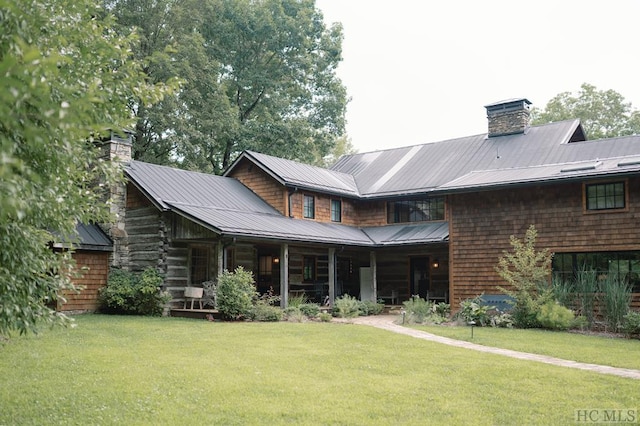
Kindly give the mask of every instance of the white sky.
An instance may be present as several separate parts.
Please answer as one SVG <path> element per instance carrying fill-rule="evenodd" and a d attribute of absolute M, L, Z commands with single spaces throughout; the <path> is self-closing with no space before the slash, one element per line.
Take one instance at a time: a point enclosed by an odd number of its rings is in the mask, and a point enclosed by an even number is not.
<path fill-rule="evenodd" d="M 614 89 L 640 110 L 640 0 L 538 0 L 531 2 L 511 0 L 316 0 L 316 7 L 323 12 L 326 24 L 341 22 L 344 27 L 343 60 L 337 71 L 352 99 L 348 106 L 347 131 L 353 145 L 361 152 L 431 142 L 487 132 L 485 105 L 504 99 L 524 97 L 541 109 L 558 93 L 566 91 L 577 92 L 583 82 L 594 85 L 600 90 Z"/>

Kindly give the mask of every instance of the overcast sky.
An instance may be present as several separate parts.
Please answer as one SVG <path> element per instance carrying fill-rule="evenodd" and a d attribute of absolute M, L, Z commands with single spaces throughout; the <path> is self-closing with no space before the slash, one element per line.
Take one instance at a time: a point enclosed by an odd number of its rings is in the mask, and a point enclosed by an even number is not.
<path fill-rule="evenodd" d="M 324 13 L 325 23 L 341 22 L 344 27 L 343 58 L 338 73 L 352 99 L 348 106 L 347 131 L 354 146 L 361 152 L 431 142 L 486 132 L 486 115 L 484 105 L 504 99 L 524 97 L 542 109 L 555 94 L 566 91 L 577 92 L 584 81 L 602 90 L 614 89 L 640 110 L 640 0 L 538 0 L 534 2 L 507 0 L 316 0 L 316 6 Z"/>

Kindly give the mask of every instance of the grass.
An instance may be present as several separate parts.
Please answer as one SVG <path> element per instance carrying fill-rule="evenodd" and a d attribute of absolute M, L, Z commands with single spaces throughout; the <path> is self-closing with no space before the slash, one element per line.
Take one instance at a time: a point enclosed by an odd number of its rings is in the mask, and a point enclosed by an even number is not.
<path fill-rule="evenodd" d="M 624 368 L 640 369 L 640 340 L 604 337 L 592 335 L 584 335 L 575 333 L 551 331 L 538 329 L 515 329 L 484 327 L 474 327 L 474 337 L 471 339 L 471 329 L 467 326 L 416 326 L 414 328 L 442 336 L 489 346 L 556 357 L 580 362 L 598 364 Z"/>
<path fill-rule="evenodd" d="M 346 425 L 401 424 L 572 424 L 576 408 L 637 409 L 639 381 L 485 354 L 403 336 L 364 326 L 324 323 L 219 323 L 169 318 L 116 317 L 91 315 L 77 317 L 78 328 L 49 330 L 37 336 L 16 337 L 0 346 L 0 424 L 193 424 L 200 423 L 234 425 L 259 424 L 341 424 Z"/>

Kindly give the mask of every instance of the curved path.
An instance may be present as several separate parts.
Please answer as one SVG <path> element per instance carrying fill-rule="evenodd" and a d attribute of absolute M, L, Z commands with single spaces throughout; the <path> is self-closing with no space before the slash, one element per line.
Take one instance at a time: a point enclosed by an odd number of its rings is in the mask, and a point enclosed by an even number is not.
<path fill-rule="evenodd" d="M 378 316 L 359 317 L 348 321 L 352 323 L 372 326 L 378 328 L 413 337 L 436 342 L 452 346 L 505 356 L 519 359 L 539 362 L 554 365 L 567 367 L 640 380 L 640 370 L 621 368 L 595 364 L 584 363 L 541 355 L 522 352 L 506 349 L 491 347 L 435 335 L 430 333 L 405 327 L 397 324 L 393 321 L 398 320 L 398 316 L 388 315 L 380 315 Z"/>

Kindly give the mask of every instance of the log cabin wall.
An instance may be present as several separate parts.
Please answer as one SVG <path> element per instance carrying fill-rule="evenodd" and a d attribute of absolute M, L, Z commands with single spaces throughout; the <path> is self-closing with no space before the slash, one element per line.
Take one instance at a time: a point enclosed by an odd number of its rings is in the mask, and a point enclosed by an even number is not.
<path fill-rule="evenodd" d="M 287 216 L 287 191 L 284 185 L 280 184 L 272 177 L 248 160 L 244 159 L 232 170 L 229 176 L 238 180 L 250 189 L 282 214 Z"/>
<path fill-rule="evenodd" d="M 109 270 L 109 252 L 95 251 L 88 251 L 78 250 L 73 255 L 78 270 L 85 268 L 89 268 L 84 270 L 81 277 L 73 277 L 72 281 L 74 285 L 82 287 L 80 292 L 65 290 L 62 294 L 67 301 L 63 303 L 59 301 L 57 310 L 65 312 L 93 312 L 99 309 L 99 290 L 106 286 Z"/>
<path fill-rule="evenodd" d="M 586 252 L 640 250 L 640 178 L 634 177 L 627 180 L 628 208 L 624 211 L 608 211 L 586 212 L 584 206 L 584 183 L 580 182 L 490 191 L 452 195 L 448 196 L 450 219 L 450 252 L 452 291 L 452 306 L 457 306 L 459 301 L 476 296 L 484 292 L 488 294 L 497 293 L 496 286 L 504 284 L 494 269 L 504 250 L 511 251 L 509 239 L 512 234 L 521 239 L 529 226 L 533 224 L 538 232 L 537 249 L 547 248 L 553 252 Z M 634 306 L 640 306 L 637 294 L 634 298 Z"/>

